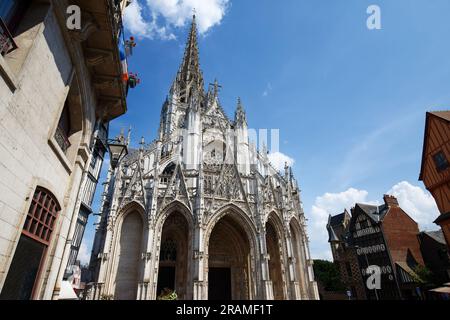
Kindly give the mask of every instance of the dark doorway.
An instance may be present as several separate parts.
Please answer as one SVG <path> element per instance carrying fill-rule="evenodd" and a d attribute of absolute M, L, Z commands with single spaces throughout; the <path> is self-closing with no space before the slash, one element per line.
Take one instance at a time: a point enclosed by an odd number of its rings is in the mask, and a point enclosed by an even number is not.
<path fill-rule="evenodd" d="M 160 296 L 163 290 L 165 289 L 169 289 L 173 291 L 175 291 L 175 267 L 159 267 L 158 277 L 157 296 Z"/>
<path fill-rule="evenodd" d="M 0 297 L 1 300 L 29 300 L 31 297 L 34 285 L 39 269 L 43 254 L 46 248 L 43 244 L 32 239 L 24 235 L 22 235 L 20 239 L 7 277 L 2 291 Z"/>
<path fill-rule="evenodd" d="M 176 291 L 177 300 L 192 300 L 192 288 L 191 279 L 189 271 L 190 260 L 189 247 L 190 236 L 189 223 L 184 214 L 174 210 L 166 219 L 162 228 L 159 257 L 159 269 L 158 282 L 156 296 L 160 297 L 162 290 L 167 289 L 163 296 L 169 295 L 172 291 Z"/>
<path fill-rule="evenodd" d="M 231 283 L 231 268 L 209 268 L 208 277 L 208 300 L 232 300 Z"/>

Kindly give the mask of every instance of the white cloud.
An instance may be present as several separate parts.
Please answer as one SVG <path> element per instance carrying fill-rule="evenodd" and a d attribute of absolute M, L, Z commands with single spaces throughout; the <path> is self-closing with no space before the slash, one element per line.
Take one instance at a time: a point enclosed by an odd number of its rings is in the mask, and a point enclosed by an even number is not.
<path fill-rule="evenodd" d="M 174 34 L 169 32 L 166 27 L 159 27 L 157 24 L 157 16 L 153 12 L 151 21 L 144 18 L 144 10 L 140 3 L 136 0 L 131 3 L 131 5 L 125 10 L 124 17 L 124 23 L 126 27 L 132 34 L 138 37 L 154 39 L 156 37 L 165 40 L 171 40 L 175 39 Z"/>
<path fill-rule="evenodd" d="M 267 97 L 272 90 L 272 86 L 271 83 L 268 83 L 263 93 L 263 97 Z"/>
<path fill-rule="evenodd" d="M 134 1 L 125 11 L 124 16 L 124 23 L 131 32 L 137 36 L 144 36 L 147 31 L 147 24 L 144 20 L 142 14 L 142 8 L 138 1 Z"/>
<path fill-rule="evenodd" d="M 325 193 L 324 195 L 317 197 L 308 217 L 309 221 L 309 232 L 311 251 L 313 258 L 332 260 L 331 251 L 328 242 L 328 235 L 326 227 L 330 213 L 333 216 L 342 213 L 345 209 L 350 210 L 357 203 L 376 203 L 368 201 L 368 192 L 364 190 L 359 190 L 351 188 L 346 191 L 339 193 Z"/>
<path fill-rule="evenodd" d="M 78 254 L 77 260 L 80 260 L 82 266 L 83 265 L 89 264 L 91 253 L 88 249 L 87 244 L 86 246 L 85 241 L 83 241 L 80 247 Z"/>
<path fill-rule="evenodd" d="M 364 190 L 359 190 L 351 188 L 346 191 L 339 193 L 326 193 L 321 196 L 316 198 L 315 203 L 312 207 L 312 213 L 314 220 L 313 226 L 319 228 L 326 226 L 329 214 L 335 215 L 343 212 L 345 208 L 349 210 L 351 208 L 357 203 L 367 203 L 368 192 Z"/>
<path fill-rule="evenodd" d="M 436 230 L 437 226 L 432 222 L 440 215 L 434 198 L 427 192 L 423 189 L 417 186 L 415 186 L 405 181 L 403 181 L 392 187 L 387 193 L 393 195 L 398 199 L 399 203 L 403 210 L 417 222 L 422 230 Z"/>
<path fill-rule="evenodd" d="M 288 166 L 294 166 L 295 160 L 286 155 L 282 153 L 277 151 L 269 154 L 268 157 L 271 163 L 276 170 L 281 171 L 285 168 L 285 165 L 287 162 Z"/>
<path fill-rule="evenodd" d="M 200 34 L 204 34 L 213 27 L 220 24 L 225 14 L 229 4 L 229 0 L 147 0 L 145 8 L 140 0 L 135 0 L 126 10 L 124 19 L 125 25 L 132 33 L 139 37 L 154 38 L 159 38 L 165 40 L 171 40 L 176 38 L 171 31 L 175 28 L 183 27 L 191 21 L 194 9 L 197 17 L 198 30 Z"/>

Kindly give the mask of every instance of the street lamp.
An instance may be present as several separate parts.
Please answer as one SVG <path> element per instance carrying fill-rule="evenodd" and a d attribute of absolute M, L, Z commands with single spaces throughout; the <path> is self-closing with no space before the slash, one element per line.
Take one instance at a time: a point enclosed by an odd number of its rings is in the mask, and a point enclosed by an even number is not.
<path fill-rule="evenodd" d="M 127 145 L 123 136 L 121 135 L 116 139 L 108 140 L 108 148 L 110 155 L 110 164 L 112 169 L 114 170 L 118 164 L 122 157 L 126 156 L 128 153 Z"/>

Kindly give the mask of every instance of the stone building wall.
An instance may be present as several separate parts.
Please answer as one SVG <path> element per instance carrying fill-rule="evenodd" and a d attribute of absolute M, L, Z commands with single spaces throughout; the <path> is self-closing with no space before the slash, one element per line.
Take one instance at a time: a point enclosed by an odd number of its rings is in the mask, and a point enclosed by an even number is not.
<path fill-rule="evenodd" d="M 75 33 L 66 29 L 66 10 L 68 1 L 32 1 L 14 34 L 14 40 L 17 44 L 18 48 L 0 57 L 0 296 L 8 275 L 27 216 L 35 191 L 38 187 L 43 188 L 53 195 L 60 208 L 48 245 L 42 259 L 31 299 L 53 299 L 58 297 L 60 285 L 68 258 L 71 239 L 73 235 L 80 203 L 79 196 L 82 183 L 91 155 L 91 139 L 98 116 L 97 93 L 91 80 L 91 71 L 88 67 L 79 35 L 89 37 L 81 31 Z M 55 134 L 66 104 L 70 117 L 70 132 L 66 151 Z M 82 0 L 78 3 L 84 8 Z"/>
<path fill-rule="evenodd" d="M 0 127 L 0 207 L 0 289 L 4 281 L 18 242 L 31 199 L 37 186 L 44 187 L 53 193 L 62 207 L 53 239 L 50 246 L 41 280 L 39 297 L 48 299 L 52 296 L 62 258 L 64 246 L 72 219 L 77 188 L 80 183 L 81 175 L 85 160 L 74 153 L 69 159 L 60 150 L 53 137 L 73 76 L 74 68 L 57 20 L 49 6 L 40 5 L 32 15 L 37 14 L 37 24 L 22 35 L 17 42 L 30 42 L 23 47 L 1 59 L 2 66 L 10 69 L 8 75 L 14 82 L 16 89 L 9 88 L 4 81 L 0 81 L 1 116 Z M 85 108 L 91 115 L 86 115 L 85 130 L 85 139 L 78 142 L 80 146 L 88 143 L 90 129 L 95 118 L 91 108 Z M 93 97 L 87 91 L 84 98 L 93 105 Z"/>

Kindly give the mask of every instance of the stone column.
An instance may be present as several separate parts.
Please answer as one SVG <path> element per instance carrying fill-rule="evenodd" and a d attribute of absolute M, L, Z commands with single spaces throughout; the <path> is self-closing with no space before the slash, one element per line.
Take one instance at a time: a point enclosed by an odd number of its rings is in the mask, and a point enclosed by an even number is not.
<path fill-rule="evenodd" d="M 308 293 L 310 285 L 309 275 L 308 267 L 309 269 L 307 256 L 305 250 L 304 237 L 300 235 L 302 238 L 300 245 L 298 249 L 299 253 L 298 252 L 300 261 L 299 259 L 300 264 L 299 269 L 300 275 L 301 294 L 303 299 L 308 299 L 309 297 L 309 293 Z"/>
<path fill-rule="evenodd" d="M 289 289 L 290 298 L 293 300 L 300 300 L 301 298 L 300 290 L 299 285 L 297 278 L 296 271 L 296 260 L 294 252 L 295 252 L 294 247 L 292 243 L 292 236 L 288 230 L 288 232 L 285 237 L 287 252 L 288 263 Z"/>
<path fill-rule="evenodd" d="M 303 238 L 303 244 L 302 248 L 305 255 L 305 261 L 307 266 L 308 286 L 308 291 L 309 299 L 315 300 L 319 300 L 319 296 L 317 284 L 314 279 L 313 262 L 313 261 L 310 256 L 308 241 L 307 237 L 305 235 Z"/>
<path fill-rule="evenodd" d="M 145 268 L 145 279 L 148 279 L 149 285 L 145 300 L 156 300 L 157 296 L 157 287 L 159 264 L 159 254 L 158 250 L 159 246 L 157 242 L 161 235 L 158 234 L 156 220 L 157 220 L 158 206 L 158 200 L 160 179 L 159 175 L 160 167 L 160 157 L 162 149 L 162 144 L 161 140 L 157 140 L 156 145 L 157 150 L 155 160 L 155 168 L 154 166 L 155 173 L 153 183 L 153 187 L 151 199 L 148 210 L 148 221 L 149 233 L 147 245 L 147 253 L 151 253 L 151 256 L 146 263 Z"/>
<path fill-rule="evenodd" d="M 113 209 L 111 215 L 107 224 L 107 230 L 104 248 L 103 252 L 99 253 L 98 259 L 100 260 L 99 274 L 97 282 L 102 285 L 102 293 L 107 294 L 113 294 L 110 287 L 109 282 L 111 277 L 112 261 L 113 260 L 111 255 L 110 248 L 115 249 L 111 247 L 114 237 L 114 225 L 112 220 L 114 216 Z"/>
<path fill-rule="evenodd" d="M 64 216 L 61 217 L 62 221 L 57 239 L 57 243 L 53 253 L 53 259 L 48 267 L 49 275 L 46 280 L 47 284 L 44 289 L 42 299 L 48 300 L 51 299 L 58 299 L 60 288 L 69 258 L 72 239 L 75 232 L 81 200 L 79 197 L 83 186 L 83 179 L 86 174 L 85 167 L 89 165 L 91 155 L 87 146 L 78 151 L 75 168 L 71 176 L 71 181 L 66 196 L 68 200 Z"/>
<path fill-rule="evenodd" d="M 195 227 L 194 233 L 193 258 L 192 272 L 193 276 L 193 300 L 207 300 L 208 297 L 207 292 L 207 283 L 205 271 L 208 261 L 207 257 L 205 253 L 204 236 L 204 230 L 200 222 Z"/>
<path fill-rule="evenodd" d="M 260 266 L 261 272 L 262 287 L 263 299 L 268 300 L 274 300 L 273 286 L 272 282 L 270 278 L 269 265 L 270 256 L 267 251 L 266 238 L 266 231 L 264 227 L 259 234 L 259 241 L 261 252 Z"/>
<path fill-rule="evenodd" d="M 151 223 L 148 223 L 148 232 L 147 243 L 142 254 L 142 258 L 144 265 L 144 272 L 142 281 L 141 285 L 145 290 L 141 289 L 138 293 L 138 298 L 141 300 L 151 300 L 153 295 L 152 285 L 153 281 L 153 275 L 152 260 L 154 260 L 156 255 L 155 253 L 156 251 L 153 246 L 155 230 Z"/>
<path fill-rule="evenodd" d="M 146 271 L 148 276 L 149 284 L 149 288 L 146 299 L 149 300 L 156 300 L 158 296 L 157 288 L 158 284 L 159 263 L 161 235 L 162 231 L 162 225 L 160 229 L 154 220 L 156 216 L 156 205 L 152 210 L 152 222 L 148 223 L 152 226 L 149 228 L 153 230 L 152 240 L 149 239 L 148 244 L 147 252 L 152 252 L 151 259 L 149 259 Z"/>

